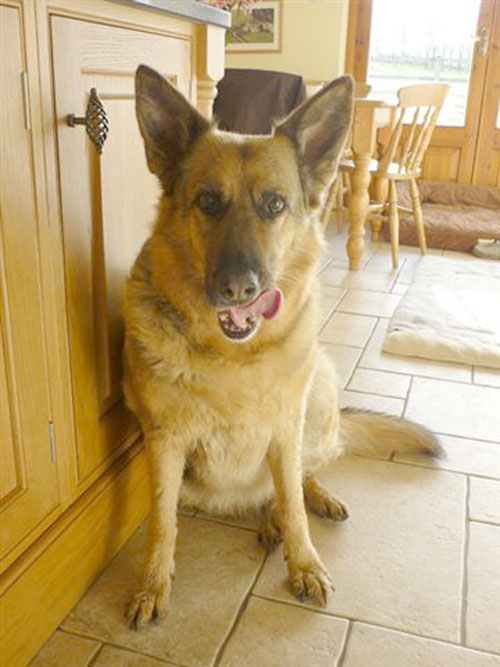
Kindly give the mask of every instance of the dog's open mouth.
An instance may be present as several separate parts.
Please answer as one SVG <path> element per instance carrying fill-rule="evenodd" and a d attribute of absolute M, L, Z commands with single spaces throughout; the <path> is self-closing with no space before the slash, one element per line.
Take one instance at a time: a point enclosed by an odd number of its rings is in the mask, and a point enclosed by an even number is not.
<path fill-rule="evenodd" d="M 277 315 L 281 308 L 283 300 L 283 295 L 280 289 L 271 289 L 262 291 L 253 301 L 218 313 L 219 324 L 225 336 L 233 341 L 243 341 L 249 339 L 257 330 L 261 322 L 262 318 L 271 319 Z"/>

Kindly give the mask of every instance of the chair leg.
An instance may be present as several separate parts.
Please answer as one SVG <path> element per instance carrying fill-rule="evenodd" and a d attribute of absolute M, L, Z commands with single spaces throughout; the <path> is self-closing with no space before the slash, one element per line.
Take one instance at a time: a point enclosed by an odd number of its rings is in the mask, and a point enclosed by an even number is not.
<path fill-rule="evenodd" d="M 330 189 L 329 195 L 322 213 L 321 217 L 321 221 L 324 228 L 328 225 L 331 213 L 335 203 L 338 197 L 338 189 L 342 190 L 340 183 L 339 176 L 338 174 L 335 180 Z"/>
<path fill-rule="evenodd" d="M 342 176 L 342 184 L 343 190 L 346 195 L 347 203 L 346 205 L 349 205 L 350 198 L 351 192 L 351 184 L 350 173 L 347 171 L 343 171 L 341 172 Z"/>
<path fill-rule="evenodd" d="M 373 243 L 378 243 L 379 241 L 379 236 L 382 225 L 383 220 L 379 217 L 374 216 L 370 221 L 371 228 L 372 234 L 372 239 Z"/>
<path fill-rule="evenodd" d="M 339 174 L 337 191 L 336 194 L 336 201 L 337 223 L 337 229 L 338 233 L 342 233 L 344 226 L 344 195 L 345 191 L 344 184 L 344 178 L 345 174 Z"/>
<path fill-rule="evenodd" d="M 426 254 L 427 250 L 421 205 L 418 187 L 415 179 L 410 179 L 410 189 L 412 201 L 413 215 L 416 227 L 421 253 Z"/>
<path fill-rule="evenodd" d="M 394 269 L 398 268 L 398 257 L 399 235 L 399 220 L 398 205 L 396 185 L 395 181 L 391 179 L 389 188 L 390 210 L 389 221 L 392 257 L 393 267 Z"/>
<path fill-rule="evenodd" d="M 387 193 L 389 184 L 387 179 L 379 178 L 374 178 L 374 200 L 377 202 L 385 202 L 387 199 Z M 372 238 L 373 242 L 378 243 L 380 231 L 382 226 L 382 219 L 377 216 L 371 219 Z"/>

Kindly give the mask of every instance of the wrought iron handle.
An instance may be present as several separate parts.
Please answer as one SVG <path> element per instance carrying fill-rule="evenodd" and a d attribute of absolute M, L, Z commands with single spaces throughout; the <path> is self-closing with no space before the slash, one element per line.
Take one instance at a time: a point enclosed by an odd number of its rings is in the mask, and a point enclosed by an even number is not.
<path fill-rule="evenodd" d="M 85 116 L 77 116 L 74 114 L 69 114 L 66 119 L 69 126 L 74 127 L 78 125 L 85 125 L 87 134 L 100 155 L 109 132 L 109 123 L 107 115 L 101 100 L 100 99 L 95 88 L 91 88 Z"/>

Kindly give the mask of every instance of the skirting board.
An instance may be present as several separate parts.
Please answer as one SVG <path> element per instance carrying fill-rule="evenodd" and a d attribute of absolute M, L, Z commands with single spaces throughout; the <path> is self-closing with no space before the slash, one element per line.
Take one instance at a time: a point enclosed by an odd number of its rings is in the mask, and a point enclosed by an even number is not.
<path fill-rule="evenodd" d="M 0 580 L 0 663 L 14 667 L 25 667 L 99 575 L 114 555 L 131 535 L 149 511 L 149 491 L 144 450 L 134 446 L 131 451 L 65 512 L 42 537 Z"/>

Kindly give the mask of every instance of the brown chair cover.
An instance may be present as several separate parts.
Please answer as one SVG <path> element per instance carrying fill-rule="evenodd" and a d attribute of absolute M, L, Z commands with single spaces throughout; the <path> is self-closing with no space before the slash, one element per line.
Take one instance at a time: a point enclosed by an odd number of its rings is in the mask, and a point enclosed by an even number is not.
<path fill-rule="evenodd" d="M 264 70 L 242 69 L 226 69 L 224 77 L 218 84 L 218 93 L 214 102 L 213 113 L 221 129 L 247 134 L 271 134 L 273 126 L 273 122 L 288 115 L 296 106 L 306 99 L 306 88 L 302 77 L 294 74 Z"/>

